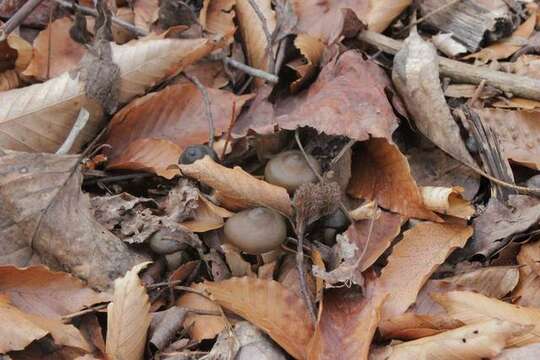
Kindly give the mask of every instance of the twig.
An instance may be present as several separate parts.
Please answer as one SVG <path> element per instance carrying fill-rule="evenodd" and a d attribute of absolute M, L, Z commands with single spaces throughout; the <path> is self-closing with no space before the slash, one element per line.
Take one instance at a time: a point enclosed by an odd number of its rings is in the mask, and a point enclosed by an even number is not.
<path fill-rule="evenodd" d="M 540 100 L 540 80 L 532 78 L 489 69 L 468 64 L 458 61 L 448 59 L 443 57 L 439 57 L 439 68 L 441 75 L 449 77 L 455 81 L 473 84 L 479 84 L 483 79 L 489 85 L 499 89 L 505 92 L 529 99 Z M 393 54 L 397 53 L 404 44 L 400 41 L 392 39 L 384 35 L 369 31 L 363 31 L 358 35 L 358 39 L 364 42 L 374 46 L 388 53 Z"/>
<path fill-rule="evenodd" d="M 203 96 L 203 100 L 205 107 L 205 111 L 208 123 L 209 131 L 209 143 L 208 145 L 211 149 L 213 146 L 215 134 L 213 116 L 211 109 L 210 97 L 207 90 L 204 85 L 200 82 L 196 76 L 190 75 L 184 72 L 184 76 L 188 79 L 193 83 L 194 83 Z"/>
<path fill-rule="evenodd" d="M 137 27 L 132 24 L 112 15 L 111 20 L 112 22 L 130 31 L 138 36 L 147 36 L 148 32 L 143 29 Z M 72 10 L 77 9 L 86 15 L 90 15 L 96 17 L 98 15 L 96 10 L 85 6 L 73 3 L 63 0 L 54 0 L 55 2 L 64 7 L 72 9 Z"/>
<path fill-rule="evenodd" d="M 95 306 L 65 315 L 61 317 L 63 321 L 67 322 L 76 317 L 101 310 L 107 308 L 108 304 L 103 304 Z"/>
<path fill-rule="evenodd" d="M 262 70 L 251 67 L 243 63 L 228 57 L 223 57 L 222 60 L 226 65 L 233 67 L 244 72 L 249 75 L 256 77 L 261 78 L 271 83 L 276 84 L 279 80 L 278 76 L 275 75 Z"/>
<path fill-rule="evenodd" d="M 438 8 L 433 10 L 422 17 L 418 19 L 413 21 L 409 24 L 400 30 L 397 34 L 399 35 L 416 25 L 424 21 L 430 17 L 440 12 L 445 10 L 450 7 L 459 2 L 463 0 L 453 0 L 443 5 Z"/>
<path fill-rule="evenodd" d="M 276 57 L 276 61 L 274 71 L 273 73 L 278 74 L 281 69 L 282 65 L 283 65 L 285 60 L 286 50 L 288 43 L 288 37 L 285 37 L 280 40 L 278 49 Z"/>
<path fill-rule="evenodd" d="M 221 159 L 224 159 L 226 154 L 228 144 L 229 144 L 233 127 L 235 123 L 235 122 L 236 102 L 237 101 L 233 101 L 232 110 L 231 120 L 228 128 L 227 135 L 224 148 L 221 155 Z"/>
<path fill-rule="evenodd" d="M 136 179 L 150 177 L 154 175 L 155 174 L 149 173 L 134 173 L 132 174 L 121 175 L 115 176 L 111 176 L 99 178 L 87 179 L 89 180 L 84 181 L 85 185 L 91 185 L 89 184 L 99 183 L 101 184 L 122 181 Z"/>
<path fill-rule="evenodd" d="M 258 5 L 254 0 L 248 0 L 248 1 L 255 12 L 257 16 L 261 22 L 263 31 L 266 38 L 267 43 L 266 45 L 265 54 L 268 58 L 268 64 L 270 73 L 275 73 L 275 66 L 274 55 L 272 49 L 272 36 L 269 30 L 267 21 L 264 15 Z"/>
<path fill-rule="evenodd" d="M 79 112 L 78 116 L 70 132 L 64 142 L 61 146 L 56 152 L 56 154 L 61 155 L 67 154 L 70 150 L 77 137 L 86 125 L 89 119 L 90 115 L 88 111 L 83 107 L 82 107 Z"/>
<path fill-rule="evenodd" d="M 20 8 L 17 11 L 9 20 L 0 27 L 0 41 L 5 40 L 9 34 L 21 24 L 26 18 L 43 0 L 29 0 Z"/>
<path fill-rule="evenodd" d="M 331 160 L 330 165 L 331 166 L 335 165 L 343 156 L 356 142 L 356 140 L 352 139 L 340 150 L 340 152 Z"/>

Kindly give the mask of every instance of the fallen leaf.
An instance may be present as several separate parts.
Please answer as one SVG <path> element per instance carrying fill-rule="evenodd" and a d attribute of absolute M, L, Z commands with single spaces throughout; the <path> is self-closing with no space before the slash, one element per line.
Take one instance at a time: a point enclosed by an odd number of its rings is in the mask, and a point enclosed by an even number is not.
<path fill-rule="evenodd" d="M 539 221 L 540 217 L 540 201 L 536 198 L 523 195 L 510 195 L 506 204 L 495 198 L 491 198 L 484 213 L 474 219 L 474 240 L 471 244 L 470 249 L 471 255 L 478 254 L 485 256 L 489 256 L 493 253 L 507 244 L 510 240 L 511 235 L 521 233 Z"/>
<path fill-rule="evenodd" d="M 27 26 L 32 26 L 40 28 L 44 27 L 48 22 L 50 16 L 51 6 L 54 10 L 55 4 L 54 2 L 40 2 L 37 6 L 24 20 L 22 23 Z M 27 2 L 24 0 L 10 0 L 8 1 L 2 1 L 0 4 L 0 17 L 6 19 L 12 17 L 16 11 Z"/>
<path fill-rule="evenodd" d="M 384 339 L 389 339 L 412 340 L 434 335 L 463 326 L 465 324 L 460 321 L 455 320 L 445 315 L 424 315 L 411 312 L 408 312 L 391 318 L 381 322 L 379 325 L 379 331 Z"/>
<path fill-rule="evenodd" d="M 1 70 L 14 68 L 19 75 L 26 68 L 32 59 L 33 53 L 32 45 L 20 36 L 11 32 L 8 36 L 5 41 L 0 43 L 0 48 L 3 52 L 0 64 L 0 68 Z"/>
<path fill-rule="evenodd" d="M 525 307 L 511 304 L 476 293 L 465 291 L 452 291 L 445 293 L 436 293 L 431 296 L 442 306 L 443 306 L 450 316 L 467 324 L 474 325 L 486 321 L 496 319 L 523 325 L 533 325 L 534 327 L 531 331 L 520 336 L 514 337 L 507 342 L 507 346 L 520 346 L 540 342 L 540 309 Z"/>
<path fill-rule="evenodd" d="M 186 310 L 176 306 L 172 306 L 166 310 L 158 312 L 152 313 L 152 318 L 149 330 L 149 343 L 153 345 L 158 351 L 162 351 L 174 339 L 176 334 L 182 327 L 186 314 Z"/>
<path fill-rule="evenodd" d="M 231 43 L 234 39 L 234 35 L 236 31 L 236 27 L 234 23 L 235 12 L 234 10 L 237 0 L 204 0 L 202 8 L 199 15 L 199 22 L 203 27 L 204 29 L 213 34 L 218 34 L 224 36 Z"/>
<path fill-rule="evenodd" d="M 183 83 L 169 86 L 163 90 L 147 95 L 132 102 L 117 113 L 111 121 L 106 142 L 112 146 L 112 151 L 109 157 L 108 167 L 112 169 L 151 170 L 157 170 L 165 175 L 168 167 L 178 162 L 179 155 L 176 151 L 183 149 L 189 145 L 199 144 L 209 140 L 209 128 L 203 96 L 197 87 L 191 83 Z M 228 127 L 231 121 L 233 104 L 236 103 L 237 115 L 247 99 L 251 99 L 250 95 L 237 96 L 230 92 L 216 89 L 206 88 L 210 101 L 215 135 L 220 136 Z M 162 151 L 165 156 L 158 155 Z"/>
<path fill-rule="evenodd" d="M 501 352 L 513 338 L 528 332 L 531 327 L 497 319 L 491 319 L 476 324 L 465 326 L 436 335 L 395 345 L 388 349 L 388 353 L 380 354 L 370 357 L 373 360 L 388 360 L 439 359 L 444 360 L 448 359 L 479 360 L 486 358 L 492 358 Z"/>
<path fill-rule="evenodd" d="M 502 154 L 504 157 L 516 163 L 536 170 L 540 170 L 540 112 L 536 111 L 513 111 L 498 109 L 474 109 L 485 124 L 489 126 L 496 134 L 501 146 Z"/>
<path fill-rule="evenodd" d="M 295 47 L 300 51 L 304 59 L 299 59 L 299 61 L 290 63 L 287 65 L 295 70 L 299 78 L 290 85 L 291 91 L 296 92 L 300 89 L 301 86 L 314 77 L 321 61 L 321 60 L 325 46 L 319 39 L 306 34 L 299 34 L 296 38 L 294 42 Z"/>
<path fill-rule="evenodd" d="M 367 18 L 368 29 L 377 32 L 382 32 L 390 25 L 392 21 L 402 13 L 407 7 L 414 2 L 411 0 L 369 0 L 370 8 Z"/>
<path fill-rule="evenodd" d="M 149 298 L 143 285 L 142 285 L 138 275 L 139 271 L 145 267 L 150 263 L 146 262 L 137 265 L 127 272 L 124 277 L 115 280 L 113 298 L 107 309 L 108 316 L 107 323 L 106 353 L 114 359 L 131 359 L 135 360 L 143 358 L 148 328 L 151 320 Z"/>
<path fill-rule="evenodd" d="M 234 214 L 221 207 L 216 205 L 207 199 L 203 195 L 199 194 L 199 205 L 195 211 L 192 219 L 182 222 L 182 225 L 194 232 L 205 232 L 223 227 L 225 218 L 231 217 Z"/>
<path fill-rule="evenodd" d="M 218 282 L 206 282 L 198 286 L 209 292 L 214 299 L 223 307 L 241 316 L 263 330 L 295 359 L 305 359 L 307 346 L 314 332 L 313 325 L 303 299 L 284 287 L 276 281 L 244 277 L 245 278 L 234 278 Z"/>
<path fill-rule="evenodd" d="M 392 242 L 400 233 L 403 220 L 399 215 L 388 212 L 382 211 L 379 216 L 375 218 L 372 226 L 370 226 L 371 221 L 370 219 L 358 221 L 352 224 L 347 230 L 345 234 L 351 241 L 355 243 L 362 253 L 366 245 L 368 246 L 359 265 L 359 271 L 366 271 L 386 250 L 390 246 Z M 370 227 L 372 228 L 370 235 Z"/>
<path fill-rule="evenodd" d="M 159 16 L 159 0 L 136 0 L 132 3 L 134 14 L 134 25 L 148 32 L 151 30 L 151 26 L 158 20 Z"/>
<path fill-rule="evenodd" d="M 70 29 L 73 25 L 73 21 L 68 17 L 64 17 L 54 21 L 43 31 L 41 31 L 34 41 L 33 55 L 32 60 L 23 73 L 24 76 L 29 76 L 43 81 L 57 76 L 64 72 L 70 71 L 76 68 L 83 56 L 86 52 L 86 48 L 72 39 L 70 35 Z"/>
<path fill-rule="evenodd" d="M 536 23 L 536 5 L 533 10 L 531 8 L 531 14 L 528 19 L 524 22 L 514 31 L 509 39 L 504 39 L 499 42 L 488 46 L 477 52 L 464 57 L 464 59 L 470 59 L 472 58 L 477 60 L 481 63 L 486 63 L 490 61 L 508 58 L 522 47 L 522 44 L 514 44 L 517 42 L 526 40 L 533 34 Z"/>
<path fill-rule="evenodd" d="M 193 78 L 197 78 L 205 87 L 209 88 L 220 89 L 226 87 L 230 81 L 224 65 L 222 61 L 211 61 L 202 59 L 187 67 L 183 72 Z M 179 81 L 186 81 L 181 77 Z"/>
<path fill-rule="evenodd" d="M 78 137 L 72 150 L 77 152 L 82 145 L 92 139 L 101 125 L 102 108 L 94 101 L 85 96 L 83 83 L 79 74 L 72 75 L 65 73 L 43 83 L 0 93 L 0 146 L 6 149 L 41 152 L 54 152 L 61 146 L 74 123 L 81 107 L 87 108 L 91 115 L 89 121 Z M 154 39 L 136 41 L 120 46 L 111 44 L 113 61 L 120 67 L 120 86 L 119 102 L 124 103 L 135 97 L 142 94 L 150 87 L 167 77 L 180 71 L 185 67 L 211 52 L 216 44 L 206 39 Z"/>
<path fill-rule="evenodd" d="M 34 266 L 26 268 L 18 268 L 11 266 L 0 266 L 0 292 L 9 296 L 10 303 L 26 313 L 37 315 L 52 319 L 59 319 L 63 316 L 76 312 L 97 303 L 109 301 L 110 297 L 104 293 L 99 293 L 87 287 L 78 279 L 67 273 L 61 272 L 54 272 L 42 266 Z"/>
<path fill-rule="evenodd" d="M 261 70 L 273 72 L 273 69 L 269 69 L 270 63 L 269 59 L 274 57 L 273 53 L 268 54 L 267 50 L 269 46 L 264 28 L 266 28 L 270 36 L 276 27 L 275 14 L 271 7 L 271 0 L 252 0 L 254 4 L 258 7 L 258 10 L 264 18 L 264 25 L 256 11 L 252 6 L 249 0 L 236 0 L 236 12 L 237 18 L 249 61 L 251 66 Z M 263 84 L 263 80 L 257 77 L 254 82 L 260 86 Z"/>
<path fill-rule="evenodd" d="M 420 290 L 429 277 L 435 270 L 438 265 L 442 264 L 449 254 L 457 248 L 463 247 L 473 231 L 473 227 L 458 225 L 423 222 L 404 232 L 403 239 L 394 246 L 392 253 L 388 259 L 388 264 L 382 271 L 380 278 L 376 281 L 375 290 L 376 294 L 389 293 L 389 298 L 384 302 L 381 318 L 385 320 L 401 314 L 407 310 L 415 301 Z"/>
<path fill-rule="evenodd" d="M 444 309 L 434 302 L 431 296 L 432 293 L 444 292 L 458 290 L 474 291 L 489 297 L 500 299 L 509 294 L 516 286 L 520 277 L 518 268 L 514 266 L 492 266 L 441 279 L 433 279 L 428 281 L 419 293 L 412 311 L 422 314 L 435 314 L 444 313 Z"/>
<path fill-rule="evenodd" d="M 179 166 L 182 172 L 186 176 L 191 177 L 215 189 L 230 198 L 238 200 L 245 204 L 245 208 L 252 206 L 266 206 L 278 211 L 283 214 L 288 216 L 292 215 L 292 210 L 291 201 L 285 188 L 270 184 L 264 181 L 258 179 L 238 167 L 231 169 L 223 166 L 213 161 L 210 157 L 207 156 L 189 165 L 183 164 Z"/>
<path fill-rule="evenodd" d="M 518 264 L 523 266 L 519 266 L 519 283 L 511 296 L 515 299 L 515 303 L 523 306 L 540 307 L 540 298 L 538 295 L 540 292 L 540 267 L 538 262 L 540 261 L 540 242 L 536 241 L 535 242 L 524 244 L 521 247 L 517 257 Z"/>
<path fill-rule="evenodd" d="M 540 344 L 532 344 L 526 346 L 515 348 L 507 349 L 503 350 L 500 354 L 492 360 L 515 360 L 534 359 L 540 357 Z"/>
<path fill-rule="evenodd" d="M 21 82 L 16 71 L 14 70 L 7 70 L 1 73 L 0 74 L 0 92 L 9 90 L 14 89 L 20 86 Z"/>
<path fill-rule="evenodd" d="M 406 157 L 402 154 L 396 146 L 381 138 L 373 138 L 363 143 L 359 149 L 353 153 L 353 162 L 352 176 L 347 191 L 353 197 L 374 200 L 382 207 L 400 214 L 407 218 L 412 217 L 440 221 L 439 217 L 425 207 L 420 191 L 412 177 Z"/>
<path fill-rule="evenodd" d="M 420 188 L 420 191 L 425 204 L 428 209 L 443 214 L 449 215 L 468 220 L 474 215 L 475 209 L 468 201 L 464 200 L 461 194 L 464 190 L 462 187 L 441 187 L 425 186 Z"/>
<path fill-rule="evenodd" d="M 190 336 L 190 338 L 196 341 L 201 341 L 207 339 L 212 339 L 225 329 L 226 324 L 222 316 L 218 315 L 203 315 L 190 312 L 187 315 L 184 322 L 184 328 L 188 329 Z M 199 310 L 214 311 L 219 312 L 219 306 L 205 297 L 195 293 L 188 293 L 183 294 L 177 301 L 176 306 Z"/>
<path fill-rule="evenodd" d="M 474 166 L 475 162 L 469 153 L 460 135 L 460 129 L 451 114 L 442 91 L 438 66 L 439 58 L 433 45 L 423 40 L 416 32 L 412 32 L 410 36 L 406 39 L 403 48 L 395 55 L 392 73 L 392 80 L 420 132 L 445 152 L 460 161 Z"/>
<path fill-rule="evenodd" d="M 103 289 L 108 287 L 114 279 L 121 275 L 135 264 L 143 261 L 144 257 L 134 252 L 98 223 L 91 212 L 88 196 L 81 191 L 82 176 L 78 168 L 79 156 L 9 152 L 0 157 L 0 168 L 4 170 L 0 175 L 0 197 L 2 205 L 0 209 L 0 264 L 7 265 L 25 266 L 31 263 L 32 255 L 38 255 L 43 263 L 54 268 L 62 268 L 87 281 L 90 286 Z"/>
<path fill-rule="evenodd" d="M 380 316 L 381 307 L 386 297 L 382 296 L 367 299 L 358 293 L 353 293 L 348 288 L 331 290 L 324 295 L 322 313 L 316 328 L 315 333 L 309 345 L 307 359 L 311 360 L 334 359 L 368 359 L 371 342 L 377 328 Z"/>

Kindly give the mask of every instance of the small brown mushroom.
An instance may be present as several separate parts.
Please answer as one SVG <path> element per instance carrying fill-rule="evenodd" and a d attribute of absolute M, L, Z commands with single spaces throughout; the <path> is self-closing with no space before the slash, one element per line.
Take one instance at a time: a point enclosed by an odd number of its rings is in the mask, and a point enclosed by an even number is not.
<path fill-rule="evenodd" d="M 281 153 L 277 155 L 268 162 L 265 168 L 265 178 L 267 182 L 284 187 L 291 193 L 295 191 L 300 185 L 316 181 L 317 177 L 311 168 L 303 154 L 297 150 L 289 150 Z M 317 171 L 320 171 L 320 166 L 314 158 L 308 155 L 310 163 L 315 167 Z"/>
<path fill-rule="evenodd" d="M 251 209 L 244 210 L 230 217 L 225 224 L 224 229 L 225 239 L 230 243 L 246 253 L 253 254 L 261 254 L 270 251 L 279 247 L 286 237 L 287 229 L 285 218 L 281 215 L 274 211 L 266 208 L 259 207 Z"/>

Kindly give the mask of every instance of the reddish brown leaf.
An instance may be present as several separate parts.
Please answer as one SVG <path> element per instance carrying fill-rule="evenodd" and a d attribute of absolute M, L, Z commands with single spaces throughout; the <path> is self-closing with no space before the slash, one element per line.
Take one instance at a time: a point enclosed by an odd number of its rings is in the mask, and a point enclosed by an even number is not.
<path fill-rule="evenodd" d="M 421 315 L 411 312 L 407 312 L 403 314 L 393 317 L 390 319 L 383 321 L 379 324 L 379 331 L 384 338 L 389 339 L 411 340 L 434 335 L 449 330 L 457 328 L 464 325 L 461 321 L 455 320 L 445 315 Z"/>
<path fill-rule="evenodd" d="M 224 319 L 220 316 L 212 315 L 202 315 L 194 313 L 189 313 L 186 317 L 184 323 L 184 327 L 189 329 L 190 336 L 193 340 L 200 341 L 206 339 L 211 339 L 221 332 L 225 327 Z M 186 293 L 179 298 L 176 303 L 177 306 L 201 310 L 215 311 L 219 311 L 219 306 L 203 296 L 193 293 Z"/>
<path fill-rule="evenodd" d="M 283 348 L 296 359 L 305 359 L 307 346 L 313 334 L 314 329 L 307 309 L 302 299 L 275 281 L 244 277 L 245 278 L 234 278 L 218 282 L 206 282 L 199 286 L 210 292 L 213 298 L 223 307 L 243 317 L 263 330 Z"/>
<path fill-rule="evenodd" d="M 372 339 L 379 321 L 381 307 L 385 298 L 384 295 L 368 299 L 352 292 L 348 289 L 333 289 L 324 295 L 322 314 L 309 347 L 308 354 L 308 360 L 338 359 L 342 360 L 367 359 Z"/>
<path fill-rule="evenodd" d="M 421 194 L 411 174 L 407 160 L 396 146 L 381 138 L 373 138 L 363 144 L 362 148 L 353 154 L 353 166 L 351 180 L 349 184 L 348 193 L 353 196 L 377 201 L 380 206 L 400 214 L 406 217 L 413 217 L 438 221 L 439 217 L 425 207 Z"/>

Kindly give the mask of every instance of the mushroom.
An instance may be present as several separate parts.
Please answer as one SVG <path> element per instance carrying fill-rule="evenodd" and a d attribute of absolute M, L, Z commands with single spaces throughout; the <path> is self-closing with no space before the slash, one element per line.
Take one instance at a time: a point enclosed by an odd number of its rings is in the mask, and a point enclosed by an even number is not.
<path fill-rule="evenodd" d="M 311 168 L 303 154 L 297 150 L 291 150 L 280 153 L 270 160 L 265 167 L 265 178 L 267 182 L 284 187 L 291 193 L 295 191 L 301 185 L 305 183 L 315 182 L 318 178 Z M 318 171 L 320 171 L 320 166 L 316 160 L 311 156 L 307 155 L 310 162 L 316 169 Z"/>
<path fill-rule="evenodd" d="M 217 155 L 213 149 L 206 145 L 197 144 L 199 145 L 191 145 L 185 148 L 181 155 L 179 159 L 179 163 L 187 165 L 191 164 L 207 155 L 211 157 L 215 161 L 217 161 Z"/>
<path fill-rule="evenodd" d="M 256 208 L 244 210 L 235 214 L 226 221 L 224 228 L 225 240 L 248 254 L 261 254 L 270 251 L 279 247 L 286 237 L 287 229 L 285 218 L 281 215 L 274 211 L 266 208 L 260 207 Z"/>

